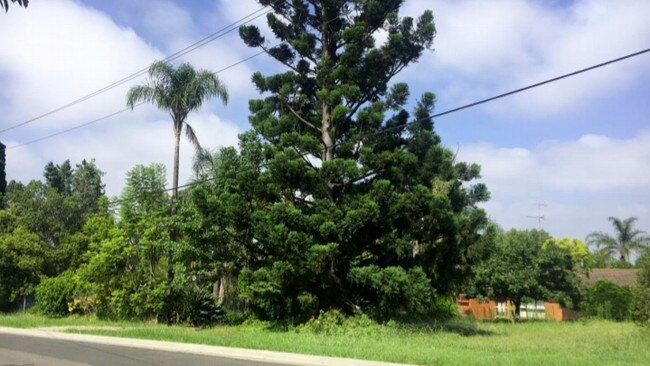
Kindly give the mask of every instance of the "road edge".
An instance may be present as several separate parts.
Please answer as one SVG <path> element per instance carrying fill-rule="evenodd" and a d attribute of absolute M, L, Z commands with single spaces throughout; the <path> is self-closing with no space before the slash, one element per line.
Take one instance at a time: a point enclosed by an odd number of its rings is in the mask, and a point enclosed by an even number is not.
<path fill-rule="evenodd" d="M 307 355 L 284 352 L 217 346 L 175 342 L 105 336 L 67 333 L 63 333 L 59 331 L 45 328 L 32 329 L 0 327 L 0 333 L 67 341 L 109 345 L 116 346 L 173 352 L 178 352 L 208 356 L 214 356 L 235 359 L 289 365 L 320 366 L 326 365 L 339 366 L 396 366 L 401 364 L 336 357 Z"/>

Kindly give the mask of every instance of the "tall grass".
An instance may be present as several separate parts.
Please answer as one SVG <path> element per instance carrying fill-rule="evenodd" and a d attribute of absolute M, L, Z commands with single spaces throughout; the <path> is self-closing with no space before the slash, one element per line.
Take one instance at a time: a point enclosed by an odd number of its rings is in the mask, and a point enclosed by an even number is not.
<path fill-rule="evenodd" d="M 461 319 L 425 326 L 403 326 L 397 325 L 377 326 L 333 334 L 318 334 L 302 331 L 298 328 L 288 329 L 271 328 L 265 323 L 251 323 L 238 326 L 222 326 L 205 329 L 167 326 L 143 323 L 99 322 L 95 320 L 77 319 L 45 320 L 44 318 L 17 316 L 0 316 L 0 325 L 10 326 L 18 321 L 22 326 L 29 324 L 34 326 L 53 325 L 117 325 L 125 328 L 120 330 L 78 329 L 73 332 L 173 341 L 280 351 L 428 365 L 591 365 L 611 365 L 615 364 L 636 365 L 650 364 L 650 329 L 636 326 L 631 323 L 620 323 L 601 320 L 591 320 L 575 322 L 525 322 L 517 324 L 498 322 L 477 322 Z"/>

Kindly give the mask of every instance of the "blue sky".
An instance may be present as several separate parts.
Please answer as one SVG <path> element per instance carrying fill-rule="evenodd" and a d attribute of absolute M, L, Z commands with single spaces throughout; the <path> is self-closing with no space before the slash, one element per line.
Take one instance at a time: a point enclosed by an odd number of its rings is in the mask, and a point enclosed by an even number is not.
<path fill-rule="evenodd" d="M 650 53 L 512 97 L 436 119 L 436 127 L 446 145 L 458 151 L 458 158 L 483 165 L 483 179 L 493 194 L 485 209 L 502 227 L 531 228 L 539 224 L 526 216 L 545 215 L 542 226 L 556 236 L 582 237 L 594 230 L 610 231 L 607 216 L 638 216 L 641 229 L 650 229 Z M 406 0 L 403 15 L 419 15 L 424 9 L 433 9 L 438 31 L 433 51 L 427 51 L 420 61 L 395 78 L 410 83 L 413 99 L 425 91 L 436 92 L 439 112 L 650 47 L 650 2 L 643 0 L 526 1 L 522 0 Z M 26 10 L 12 5 L 8 13 L 0 15 L 0 116 L 0 130 L 62 105 L 133 73 L 260 8 L 254 0 L 170 0 L 148 1 L 114 0 L 33 0 Z M 68 158 L 74 162 L 95 157 L 100 168 L 106 172 L 107 193 L 115 195 L 121 191 L 126 171 L 136 164 L 160 162 L 170 166 L 172 154 L 171 126 L 166 115 L 148 106 L 42 142 L 8 150 L 8 178 L 24 181 L 41 178 L 43 166 L 50 160 L 59 163 Z M 269 73 L 283 69 L 268 57 L 261 56 L 219 75 L 229 87 L 232 99 L 226 108 L 214 101 L 189 118 L 204 146 L 212 147 L 236 144 L 236 135 L 248 129 L 247 101 L 257 95 L 249 80 L 253 71 Z M 73 107 L 20 128 L 0 134 L 0 140 L 10 147 L 123 109 L 126 90 L 141 78 Z M 179 62 L 188 62 L 215 71 L 258 52 L 242 45 L 235 32 L 184 56 Z M 182 180 L 188 179 L 192 152 L 189 144 L 182 144 Z M 375 38 L 381 42 L 385 35 L 379 31 Z M 534 204 L 541 201 L 547 204 L 540 209 Z"/>

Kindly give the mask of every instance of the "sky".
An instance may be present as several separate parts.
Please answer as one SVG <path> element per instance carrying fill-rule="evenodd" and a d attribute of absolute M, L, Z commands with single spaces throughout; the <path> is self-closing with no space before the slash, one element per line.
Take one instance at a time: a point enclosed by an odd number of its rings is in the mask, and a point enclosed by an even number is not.
<path fill-rule="evenodd" d="M 592 231 L 612 232 L 608 217 L 639 217 L 638 228 L 650 230 L 650 53 L 645 54 L 506 98 L 435 119 L 435 127 L 445 145 L 457 152 L 459 160 L 481 164 L 483 180 L 493 197 L 481 207 L 503 228 L 525 229 L 542 227 L 553 236 L 583 238 Z M 427 90 L 437 94 L 436 113 L 626 55 L 650 48 L 649 0 L 546 0 L 406 0 L 400 15 L 416 17 L 428 8 L 434 12 L 437 34 L 432 49 L 393 80 L 410 83 L 413 100 Z M 254 0 L 169 0 L 147 1 L 117 0 L 32 0 L 26 10 L 13 4 L 0 20 L 0 130 L 46 113 L 122 79 L 262 8 Z M 168 115 L 147 104 L 58 136 L 27 145 L 12 147 L 124 110 L 127 89 L 146 80 L 143 76 L 64 110 L 0 134 L 7 148 L 7 178 L 24 182 L 42 178 L 43 167 L 50 161 L 59 164 L 69 158 L 73 165 L 90 158 L 105 172 L 106 193 L 114 197 L 122 191 L 126 172 L 137 164 L 164 163 L 170 174 L 173 150 L 172 128 Z M 231 93 L 227 107 L 213 100 L 187 118 L 205 147 L 236 146 L 238 134 L 249 129 L 247 101 L 259 96 L 249 79 L 254 71 L 270 74 L 285 69 L 264 54 L 218 74 Z M 177 59 L 174 64 L 189 62 L 200 68 L 217 71 L 259 52 L 243 44 L 234 31 Z M 181 183 L 191 179 L 192 146 L 186 141 L 181 141 Z M 252 21 L 268 34 L 262 17 Z M 376 33 L 377 42 L 385 41 L 385 33 Z M 543 221 L 529 216 L 544 216 Z"/>

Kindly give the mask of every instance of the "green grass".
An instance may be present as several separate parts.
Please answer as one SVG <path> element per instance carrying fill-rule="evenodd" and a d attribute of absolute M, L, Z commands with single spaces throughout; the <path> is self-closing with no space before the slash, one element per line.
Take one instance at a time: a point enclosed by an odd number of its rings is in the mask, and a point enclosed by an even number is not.
<path fill-rule="evenodd" d="M 377 360 L 427 365 L 473 365 L 477 364 L 494 365 L 572 365 L 605 364 L 638 365 L 650 364 L 650 329 L 638 327 L 631 323 L 619 323 L 596 320 L 557 323 L 553 322 L 530 322 L 517 324 L 503 323 L 484 323 L 465 320 L 455 320 L 434 330 L 427 330 L 410 327 L 374 327 L 370 332 L 357 331 L 349 335 L 326 335 L 270 329 L 263 324 L 253 324 L 238 326 L 221 326 L 208 329 L 196 329 L 184 327 L 172 327 L 147 323 L 104 322 L 86 318 L 53 320 L 32 315 L 0 316 L 0 326 L 30 327 L 80 325 L 85 326 L 96 326 L 101 325 L 126 327 L 121 330 L 79 329 L 74 332 L 205 344 Z"/>
<path fill-rule="evenodd" d="M 73 316 L 62 318 L 49 318 L 41 315 L 28 313 L 20 313 L 6 314 L 0 313 L 0 326 L 6 327 L 21 328 L 59 327 L 76 326 L 101 327 L 105 326 L 118 327 L 129 327 L 146 326 L 147 323 L 142 322 L 122 321 L 118 322 L 101 320 L 93 317 L 83 316 Z"/>

